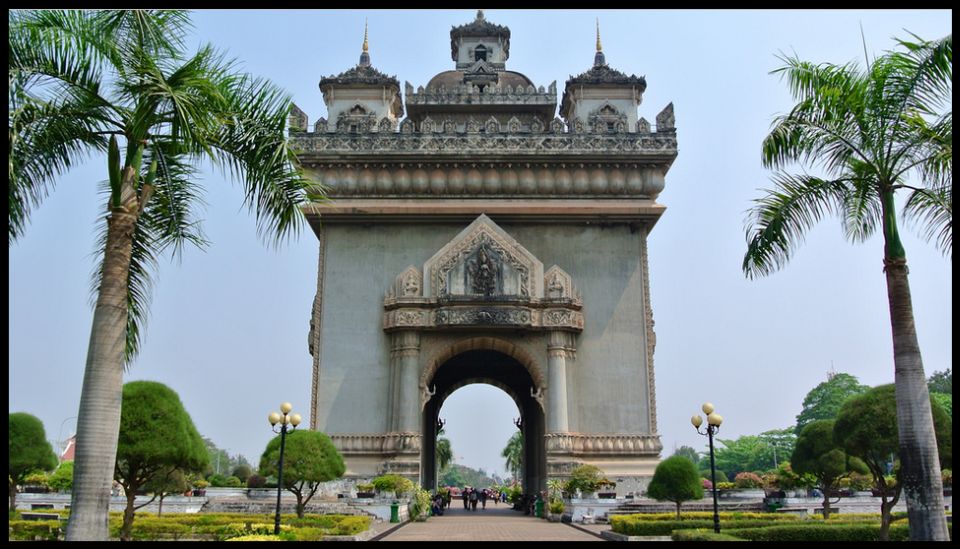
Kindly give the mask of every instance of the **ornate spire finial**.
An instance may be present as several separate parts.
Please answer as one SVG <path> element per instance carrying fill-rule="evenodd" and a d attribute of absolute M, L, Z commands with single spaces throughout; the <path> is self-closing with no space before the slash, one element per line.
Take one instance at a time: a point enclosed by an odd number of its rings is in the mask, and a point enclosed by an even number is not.
<path fill-rule="evenodd" d="M 362 46 L 362 51 L 359 62 L 359 66 L 371 66 L 370 57 L 368 51 L 368 27 L 366 17 L 365 20 L 364 38 Z"/>
<path fill-rule="evenodd" d="M 599 18 L 597 18 L 596 21 L 596 48 L 597 52 L 601 52 L 602 50 L 600 35 L 599 24 Z"/>
<path fill-rule="evenodd" d="M 365 23 L 364 38 L 362 47 L 362 51 L 364 52 L 368 52 L 368 27 L 367 20 L 365 17 Z M 599 38 L 598 40 L 598 45 L 599 43 Z"/>
<path fill-rule="evenodd" d="M 485 19 L 484 14 L 482 9 L 478 9 L 476 17 L 476 20 L 481 21 L 482 21 Z"/>
<path fill-rule="evenodd" d="M 594 66 L 601 66 L 606 65 L 605 57 L 602 51 L 602 47 L 601 43 L 599 27 L 599 17 L 596 20 L 596 52 L 594 62 Z"/>

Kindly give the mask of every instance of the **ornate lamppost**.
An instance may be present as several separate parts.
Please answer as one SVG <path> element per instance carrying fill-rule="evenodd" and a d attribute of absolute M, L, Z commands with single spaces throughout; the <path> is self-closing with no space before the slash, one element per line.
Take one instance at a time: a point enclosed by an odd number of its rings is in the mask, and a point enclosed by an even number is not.
<path fill-rule="evenodd" d="M 280 511 L 281 495 L 283 487 L 282 479 L 283 469 L 283 459 L 285 443 L 285 437 L 288 431 L 293 431 L 301 423 L 301 416 L 298 414 L 288 414 L 292 409 L 292 404 L 288 403 L 282 403 L 280 409 L 282 413 L 271 412 L 268 418 L 274 432 L 280 434 L 281 438 L 278 471 L 278 488 L 275 521 L 275 526 L 274 535 L 279 535 L 280 531 Z M 281 425 L 279 432 L 276 427 L 277 423 Z"/>
<path fill-rule="evenodd" d="M 703 418 L 699 415 L 692 416 L 691 422 L 699 434 L 708 436 L 709 440 L 712 490 L 713 491 L 714 529 L 715 533 L 720 533 L 720 526 L 718 510 L 717 493 L 714 453 L 713 437 L 718 431 L 723 419 L 721 416 L 714 411 L 714 406 L 710 403 L 706 403 L 701 406 L 703 411 L 707 416 L 707 426 L 705 432 L 700 432 L 700 427 L 703 422 Z"/>

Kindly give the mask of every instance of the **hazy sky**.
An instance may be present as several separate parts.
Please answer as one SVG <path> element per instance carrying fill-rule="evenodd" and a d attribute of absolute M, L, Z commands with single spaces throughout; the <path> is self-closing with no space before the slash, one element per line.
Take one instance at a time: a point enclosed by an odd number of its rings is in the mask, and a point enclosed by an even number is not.
<path fill-rule="evenodd" d="M 834 369 L 873 385 L 893 382 L 892 348 L 880 236 L 856 246 L 844 241 L 839 219 L 823 220 L 784 270 L 760 280 L 746 280 L 740 267 L 745 247 L 744 212 L 770 183 L 760 164 L 760 144 L 774 117 L 793 106 L 785 84 L 769 72 L 779 66 L 777 52 L 793 52 L 813 62 L 864 62 L 861 22 L 871 57 L 895 46 L 892 37 L 940 38 L 952 32 L 951 11 L 653 11 L 485 10 L 487 19 L 512 30 L 508 69 L 525 73 L 537 86 L 556 80 L 560 91 L 566 79 L 591 67 L 595 50 L 595 18 L 599 17 L 604 54 L 612 68 L 646 77 L 648 85 L 639 114 L 651 121 L 671 100 L 675 107 L 679 152 L 658 202 L 668 207 L 649 240 L 651 297 L 657 336 L 655 363 L 658 422 L 666 457 L 680 444 L 706 448 L 688 420 L 708 400 L 725 419 L 720 437 L 729 438 L 793 425 L 805 394 Z M 204 228 L 212 245 L 204 252 L 188 249 L 180 261 L 162 261 L 142 351 L 125 379 L 160 380 L 178 392 L 201 434 L 255 463 L 272 435 L 266 416 L 288 400 L 308 423 L 312 363 L 307 348 L 307 331 L 316 286 L 317 238 L 307 227 L 296 240 L 276 249 L 262 244 L 238 186 L 208 171 Z M 9 248 L 9 409 L 39 416 L 52 442 L 74 431 L 92 317 L 90 275 L 95 266 L 95 227 L 105 205 L 96 184 L 106 178 L 105 158 L 97 157 L 61 178 L 53 192 L 33 214 L 25 236 Z M 321 77 L 341 72 L 357 64 L 366 17 L 373 66 L 417 87 L 455 64 L 450 60 L 450 27 L 473 21 L 475 10 L 195 11 L 193 42 L 208 41 L 237 59 L 245 71 L 268 78 L 288 91 L 313 122 L 327 113 L 317 84 Z M 952 366 L 952 264 L 908 227 L 904 231 L 916 323 L 927 375 Z M 442 409 L 458 463 L 503 472 L 500 450 L 513 431 L 517 408 L 502 390 L 476 384 L 455 392 Z"/>

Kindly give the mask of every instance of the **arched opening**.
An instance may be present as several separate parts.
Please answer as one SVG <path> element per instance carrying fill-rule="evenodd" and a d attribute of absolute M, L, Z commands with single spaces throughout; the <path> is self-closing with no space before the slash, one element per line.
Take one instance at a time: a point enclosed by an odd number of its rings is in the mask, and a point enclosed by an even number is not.
<path fill-rule="evenodd" d="M 475 383 L 486 383 L 500 388 L 512 398 L 519 411 L 524 443 L 524 451 L 522 471 L 522 485 L 525 493 L 535 493 L 544 489 L 546 484 L 546 454 L 544 444 L 545 425 L 544 414 L 540 404 L 533 395 L 538 388 L 528 370 L 516 359 L 502 352 L 489 349 L 466 350 L 447 359 L 439 365 L 428 380 L 427 386 L 435 393 L 423 408 L 423 438 L 421 472 L 424 487 L 434 491 L 437 486 L 436 447 L 439 413 L 445 400 L 459 388 Z"/>
<path fill-rule="evenodd" d="M 488 51 L 486 47 L 481 44 L 474 50 L 475 57 L 475 61 L 487 61 L 487 55 Z"/>

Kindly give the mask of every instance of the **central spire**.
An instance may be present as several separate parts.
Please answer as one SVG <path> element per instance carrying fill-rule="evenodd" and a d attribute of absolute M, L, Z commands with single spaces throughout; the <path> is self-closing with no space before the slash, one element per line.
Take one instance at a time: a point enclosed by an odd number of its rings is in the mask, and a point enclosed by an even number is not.
<path fill-rule="evenodd" d="M 370 57 L 368 51 L 368 28 L 367 21 L 365 18 L 365 22 L 364 37 L 362 47 L 362 51 L 359 62 L 359 66 L 370 66 L 371 64 Z"/>
<path fill-rule="evenodd" d="M 364 52 L 368 52 L 368 23 L 366 19 L 365 18 L 365 23 L 364 38 L 362 46 L 362 51 Z M 599 45 L 599 40 L 598 43 Z"/>
<path fill-rule="evenodd" d="M 599 18 L 597 18 L 596 21 L 596 48 L 597 52 L 601 52 L 603 50 L 602 49 L 599 26 Z"/>
<path fill-rule="evenodd" d="M 478 9 L 476 17 L 476 20 L 481 21 L 482 21 L 485 19 L 484 14 L 482 9 Z"/>
<path fill-rule="evenodd" d="M 597 18 L 596 23 L 596 51 L 594 63 L 594 66 L 601 66 L 606 65 L 605 57 L 602 51 L 602 47 L 601 43 L 599 25 L 599 18 Z"/>

